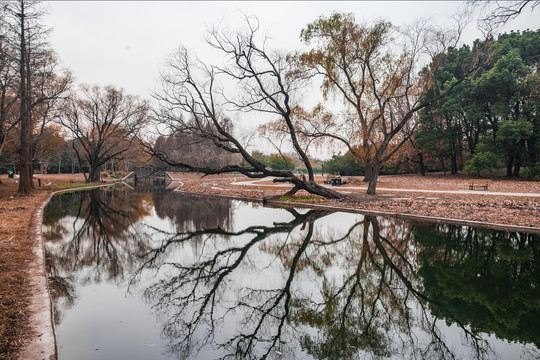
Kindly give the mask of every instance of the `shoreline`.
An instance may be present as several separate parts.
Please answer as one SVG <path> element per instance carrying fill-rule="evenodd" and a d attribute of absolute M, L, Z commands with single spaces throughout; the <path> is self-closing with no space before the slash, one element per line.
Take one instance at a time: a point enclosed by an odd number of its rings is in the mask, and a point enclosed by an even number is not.
<path fill-rule="evenodd" d="M 375 210 L 352 208 L 341 206 L 324 205 L 305 203 L 292 201 L 264 200 L 255 198 L 198 192 L 193 192 L 175 189 L 174 191 L 190 195 L 216 197 L 225 198 L 242 201 L 250 201 L 260 203 L 274 207 L 279 207 L 286 206 L 290 207 L 329 210 L 336 212 L 342 212 L 389 217 L 399 218 L 412 221 L 425 222 L 463 226 L 477 227 L 495 230 L 511 232 L 525 232 L 540 235 L 540 227 L 530 227 L 508 224 L 502 224 L 482 222 L 471 220 L 467 220 L 456 218 L 450 218 L 420 215 L 392 212 L 387 212 Z"/>
<path fill-rule="evenodd" d="M 37 209 L 34 209 L 30 222 L 30 226 L 32 230 L 31 235 L 34 239 L 33 251 L 35 260 L 28 269 L 30 286 L 33 291 L 29 302 L 30 314 L 29 324 L 31 331 L 38 335 L 33 337 L 25 343 L 20 352 L 21 359 L 33 359 L 54 360 L 58 358 L 58 351 L 56 341 L 56 337 L 54 320 L 54 314 L 48 281 L 45 260 L 45 246 L 42 232 L 43 222 L 43 213 L 45 208 L 53 197 L 58 194 L 76 191 L 81 191 L 103 187 L 112 186 L 119 182 L 109 182 L 111 183 L 100 184 L 75 188 L 64 189 L 52 191 L 48 190 L 49 194 Z"/>

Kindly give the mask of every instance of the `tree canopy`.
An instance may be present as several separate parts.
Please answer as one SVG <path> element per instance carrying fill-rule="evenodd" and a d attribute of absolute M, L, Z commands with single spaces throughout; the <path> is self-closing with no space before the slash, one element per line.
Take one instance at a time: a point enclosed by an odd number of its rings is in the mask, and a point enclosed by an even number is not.
<path fill-rule="evenodd" d="M 487 156 L 491 159 L 488 168 L 495 169 L 498 162 L 491 161 L 495 156 L 506 163 L 506 176 L 518 176 L 523 166 L 535 167 L 538 161 L 540 128 L 539 110 L 540 98 L 538 87 L 540 83 L 538 75 L 540 44 L 540 31 L 527 31 L 500 35 L 496 40 L 490 39 L 475 42 L 474 47 L 485 60 L 483 69 L 470 75 L 448 96 L 427 107 L 421 117 L 419 128 L 415 135 L 418 147 L 423 151 L 438 159 L 443 169 L 450 163 L 451 173 L 457 173 L 467 162 L 472 173 L 478 168 L 472 164 Z M 455 83 L 456 71 L 461 63 L 471 58 L 473 52 L 465 46 L 459 49 L 450 49 L 446 58 L 436 75 L 437 81 L 442 84 L 442 88 L 451 86 Z M 429 89 L 426 94 L 435 89 Z"/>

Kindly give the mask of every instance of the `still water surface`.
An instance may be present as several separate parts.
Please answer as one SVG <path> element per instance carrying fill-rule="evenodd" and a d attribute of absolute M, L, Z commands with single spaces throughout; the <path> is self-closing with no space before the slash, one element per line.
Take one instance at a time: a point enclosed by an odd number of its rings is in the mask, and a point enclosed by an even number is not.
<path fill-rule="evenodd" d="M 540 237 L 532 234 L 503 232 L 449 225 L 412 223 L 403 220 L 317 210 L 268 208 L 258 204 L 207 197 L 195 197 L 158 189 L 117 187 L 56 195 L 45 210 L 44 229 L 48 275 L 54 305 L 54 317 L 60 359 L 216 359 L 220 358 L 275 359 L 521 359 L 540 359 Z"/>

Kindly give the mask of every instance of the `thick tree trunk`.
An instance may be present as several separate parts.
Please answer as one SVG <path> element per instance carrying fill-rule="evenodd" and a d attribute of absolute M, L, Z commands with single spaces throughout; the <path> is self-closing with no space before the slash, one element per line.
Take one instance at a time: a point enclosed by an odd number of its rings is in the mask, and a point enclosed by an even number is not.
<path fill-rule="evenodd" d="M 507 177 L 511 177 L 512 176 L 512 172 L 513 166 L 514 157 L 513 153 L 509 153 L 508 155 L 507 162 L 507 166 L 506 175 Z"/>
<path fill-rule="evenodd" d="M 25 155 L 21 151 L 20 168 L 19 180 L 18 193 L 21 194 L 29 194 L 33 187 L 32 180 L 32 176 L 31 163 L 25 159 L 24 160 Z"/>
<path fill-rule="evenodd" d="M 425 176 L 425 166 L 423 157 L 423 153 L 418 153 L 419 162 L 420 174 L 423 176 Z"/>
<path fill-rule="evenodd" d="M 314 181 L 308 181 L 304 183 L 305 188 L 303 189 L 313 194 L 315 194 L 326 198 L 337 199 L 343 198 L 346 196 L 345 195 L 341 193 L 320 185 L 315 183 Z"/>
<path fill-rule="evenodd" d="M 28 194 L 33 187 L 32 180 L 31 144 L 31 122 L 27 114 L 26 101 L 24 101 L 22 106 L 21 123 L 20 148 L 20 171 L 18 193 L 21 194 Z"/>
<path fill-rule="evenodd" d="M 516 155 L 514 168 L 513 172 L 513 176 L 515 177 L 519 177 L 521 166 L 521 154 L 518 152 Z"/>
<path fill-rule="evenodd" d="M 372 170 L 372 162 L 367 162 L 365 166 L 365 174 L 363 180 L 363 182 L 370 182 L 373 175 Z"/>
<path fill-rule="evenodd" d="M 371 195 L 375 195 L 376 191 L 376 187 L 378 179 L 380 168 L 379 164 L 377 162 L 373 162 L 371 166 L 371 176 L 366 194 Z"/>
<path fill-rule="evenodd" d="M 31 147 L 32 126 L 31 122 L 31 118 L 29 110 L 28 85 L 28 75 L 26 71 L 26 34 L 24 5 L 21 1 L 21 11 L 19 15 L 20 19 L 20 36 L 19 73 L 20 77 L 19 81 L 20 87 L 19 91 L 20 101 L 20 120 L 21 124 L 20 143 L 20 174 L 18 192 L 20 194 L 26 194 L 30 193 L 32 186 Z"/>
<path fill-rule="evenodd" d="M 293 189 L 284 194 L 286 196 L 290 196 L 301 190 L 304 190 L 312 194 L 320 196 L 331 199 L 338 199 L 346 197 L 341 193 L 315 183 L 314 181 L 308 180 L 304 178 L 300 179 L 294 177 L 290 178 L 277 178 L 272 181 L 277 182 L 289 182 L 294 185 Z M 271 196 L 264 199 L 269 200 L 278 198 L 283 195 L 278 195 L 276 196 Z"/>
<path fill-rule="evenodd" d="M 100 177 L 101 167 L 99 166 L 92 166 L 90 170 L 88 178 L 86 180 L 87 183 L 92 182 L 100 182 L 101 178 Z"/>

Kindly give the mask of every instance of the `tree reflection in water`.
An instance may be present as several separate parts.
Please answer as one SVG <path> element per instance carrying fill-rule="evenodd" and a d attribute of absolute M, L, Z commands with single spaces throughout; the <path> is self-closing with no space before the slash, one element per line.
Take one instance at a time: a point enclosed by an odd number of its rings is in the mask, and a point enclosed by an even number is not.
<path fill-rule="evenodd" d="M 62 246 L 49 248 L 48 263 L 57 299 L 73 293 L 73 271 L 90 268 L 86 273 L 96 281 L 102 277 L 117 278 L 130 274 L 130 286 L 144 289 L 144 296 L 157 313 L 172 356 L 178 358 L 299 358 L 338 359 L 395 357 L 400 358 L 489 358 L 494 356 L 486 332 L 510 340 L 538 344 L 539 302 L 538 236 L 439 225 L 415 225 L 401 220 L 309 210 L 267 210 L 287 219 L 270 223 L 267 215 L 260 221 L 234 218 L 236 209 L 257 206 L 208 198 L 193 198 L 183 195 L 141 194 L 121 200 L 114 195 L 117 189 L 84 198 L 78 211 L 69 210 L 77 220 L 72 230 L 59 230 L 58 225 L 48 224 L 49 238 L 69 233 Z M 154 224 L 144 218 L 153 200 L 158 217 L 171 219 L 171 227 Z M 531 359 L 538 356 L 537 346 L 524 346 Z M 462 336 L 459 340 L 446 324 L 457 326 Z M 121 210 L 112 211 L 112 204 L 121 205 Z M 253 214 L 264 210 L 252 209 Z"/>
<path fill-rule="evenodd" d="M 150 213 L 155 204 L 168 203 L 171 209 L 185 207 L 194 201 L 181 196 L 171 196 L 171 191 L 155 188 L 136 188 L 136 192 L 121 186 L 69 193 L 53 197 L 44 212 L 44 237 L 48 242 L 46 261 L 48 280 L 55 307 L 55 322 L 59 324 L 64 309 L 71 307 L 76 299 L 76 286 L 91 283 L 112 280 L 118 283 L 125 279 L 126 274 L 131 275 L 138 266 L 139 258 L 146 253 L 150 244 L 147 237 L 139 235 L 147 232 L 151 226 L 143 221 Z M 212 214 L 213 224 L 227 224 L 230 216 L 230 202 L 220 202 L 212 212 L 212 204 L 203 201 L 186 208 L 200 210 L 202 206 Z M 169 217 L 175 220 L 180 229 L 190 224 L 195 223 L 194 219 L 178 218 L 173 214 Z"/>
<path fill-rule="evenodd" d="M 63 304 L 55 307 L 55 322 L 60 322 L 63 307 L 71 307 L 75 298 L 75 286 L 95 282 L 123 279 L 126 274 L 130 274 L 138 254 L 142 253 L 147 245 L 140 241 L 131 225 L 138 220 L 148 215 L 152 205 L 150 194 L 134 194 L 126 188 L 111 188 L 97 189 L 53 197 L 44 214 L 44 236 L 52 245 L 47 248 L 46 263 L 49 284 L 54 304 Z M 62 221 L 53 222 L 57 215 L 59 209 L 65 216 Z M 68 204 L 67 208 L 61 206 L 62 201 Z M 77 204 L 76 208 L 71 204 Z"/>
<path fill-rule="evenodd" d="M 416 262 L 418 254 L 425 254 L 423 248 L 415 245 L 412 225 L 395 219 L 383 220 L 369 215 L 340 232 L 323 220 L 317 227 L 319 220 L 331 214 L 314 210 L 303 213 L 288 209 L 294 219 L 269 226 L 251 226 L 234 231 L 217 228 L 181 233 L 163 234 L 163 245 L 148 252 L 138 273 L 149 270 L 168 274 L 147 288 L 146 296 L 164 318 L 164 332 L 171 341 L 171 351 L 183 358 L 195 355 L 213 346 L 221 358 L 273 358 L 280 354 L 288 358 L 303 357 L 295 344 L 299 340 L 302 351 L 317 359 L 346 359 L 360 356 L 411 358 L 483 358 L 492 356 L 488 342 L 469 325 L 470 321 L 456 313 L 453 308 L 424 288 L 427 284 L 418 275 L 419 267 Z M 461 329 L 466 349 L 450 344 L 440 328 L 443 323 L 430 314 L 434 307 L 444 312 L 444 319 Z M 186 249 L 195 238 L 200 243 L 195 258 L 170 261 L 168 247 L 183 244 Z M 247 271 L 258 275 L 259 282 L 245 281 Z"/>
<path fill-rule="evenodd" d="M 419 273 L 422 277 L 426 295 L 432 299 L 431 310 L 436 316 L 447 319 L 452 318 L 470 326 L 476 332 L 494 333 L 497 337 L 509 340 L 535 344 L 538 349 L 540 345 L 540 268 L 540 237 L 532 234 L 494 232 L 478 229 L 440 225 L 418 227 L 415 233 L 415 238 L 422 250 L 419 256 Z"/>

